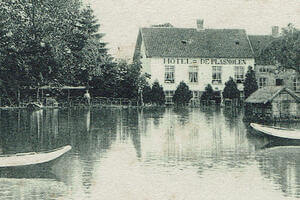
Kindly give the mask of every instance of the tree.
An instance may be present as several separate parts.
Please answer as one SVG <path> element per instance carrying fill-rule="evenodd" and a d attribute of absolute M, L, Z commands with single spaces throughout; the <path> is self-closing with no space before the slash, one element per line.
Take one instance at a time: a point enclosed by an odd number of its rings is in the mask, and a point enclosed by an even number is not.
<path fill-rule="evenodd" d="M 150 103 L 151 103 L 152 97 L 151 88 L 149 84 L 148 84 L 146 85 L 145 85 L 142 92 L 143 92 L 143 102 L 147 104 Z"/>
<path fill-rule="evenodd" d="M 81 10 L 78 17 L 76 26 L 78 29 L 75 35 L 73 33 L 73 37 L 68 41 L 71 47 L 72 54 L 76 59 L 76 63 L 77 68 L 75 76 L 77 81 L 80 82 L 77 84 L 87 85 L 92 78 L 96 71 L 101 67 L 103 55 L 107 55 L 107 50 L 104 45 L 107 45 L 100 40 L 104 36 L 98 32 L 100 27 L 93 13 L 93 11 L 89 6 Z"/>
<path fill-rule="evenodd" d="M 295 70 L 299 75 L 300 71 L 300 30 L 295 28 L 292 24 L 288 24 L 288 26 L 287 27 L 282 29 L 282 33 L 281 36 L 275 39 L 261 51 L 260 58 L 272 64 L 279 64 L 282 68 L 287 69 L 291 69 Z"/>
<path fill-rule="evenodd" d="M 214 92 L 212 87 L 209 83 L 205 88 L 205 90 L 201 96 L 201 100 L 203 101 L 207 101 L 212 100 L 213 96 L 214 96 Z"/>
<path fill-rule="evenodd" d="M 151 102 L 157 105 L 164 105 L 165 101 L 165 95 L 163 89 L 163 88 L 159 83 L 158 81 L 155 81 L 152 86 L 151 93 Z"/>
<path fill-rule="evenodd" d="M 12 99 L 16 99 L 16 91 L 26 86 L 35 87 L 45 85 L 53 85 L 57 86 L 66 85 L 87 85 L 95 75 L 95 79 L 99 78 L 101 69 L 106 65 L 113 65 L 108 61 L 110 57 L 107 53 L 106 44 L 101 41 L 103 34 L 99 33 L 99 25 L 90 7 L 84 7 L 80 0 L 64 0 L 66 1 L 40 0 L 29 1 L 23 0 L 16 1 L 0 1 L 0 82 L 0 92 L 6 94 Z"/>
<path fill-rule="evenodd" d="M 118 68 L 117 76 L 118 84 L 117 82 L 118 89 L 117 94 L 118 92 L 118 97 L 125 98 L 133 99 L 137 99 L 139 94 L 139 90 L 142 89 L 139 84 L 140 77 L 141 73 L 140 68 L 141 70 L 141 66 L 140 63 L 135 62 L 131 64 L 128 65 L 127 63 L 123 62 L 117 64 Z"/>
<path fill-rule="evenodd" d="M 245 80 L 243 84 L 244 86 L 244 93 L 245 99 L 249 97 L 252 93 L 256 91 L 258 88 L 257 79 L 256 81 L 255 73 L 251 66 L 249 66 L 248 70 L 245 76 Z"/>
<path fill-rule="evenodd" d="M 234 99 L 238 99 L 240 96 L 240 92 L 237 87 L 237 85 L 234 81 L 232 77 L 231 76 L 227 82 L 225 82 L 225 87 L 222 93 L 223 97 L 223 98 Z"/>
<path fill-rule="evenodd" d="M 176 90 L 175 89 L 175 93 L 173 97 L 173 102 L 178 106 L 183 106 L 187 104 L 188 102 L 189 104 L 189 102 L 192 97 L 192 93 L 189 89 L 188 85 L 185 84 L 184 81 L 181 81 Z"/>

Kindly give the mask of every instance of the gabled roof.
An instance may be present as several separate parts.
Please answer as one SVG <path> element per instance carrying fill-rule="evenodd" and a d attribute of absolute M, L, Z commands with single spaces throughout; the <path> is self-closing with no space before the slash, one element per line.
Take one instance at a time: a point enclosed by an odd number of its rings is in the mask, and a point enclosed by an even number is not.
<path fill-rule="evenodd" d="M 245 30 L 241 29 L 206 29 L 201 31 L 191 28 L 140 28 L 135 51 L 135 58 L 139 53 L 142 40 L 145 45 L 147 57 L 168 57 L 207 58 L 254 58 L 254 56 Z"/>
<path fill-rule="evenodd" d="M 261 88 L 256 91 L 249 96 L 245 101 L 247 103 L 261 103 L 265 104 L 269 102 L 270 102 L 282 92 L 285 91 L 295 98 L 297 102 L 300 102 L 300 97 L 298 96 L 292 91 L 285 87 L 281 86 L 268 86 Z"/>
<path fill-rule="evenodd" d="M 263 49 L 269 45 L 274 39 L 274 37 L 270 35 L 250 35 L 248 36 L 253 50 L 254 52 L 255 60 L 256 64 L 261 65 L 269 65 L 272 64 L 260 58 L 260 54 L 262 50 Z"/>

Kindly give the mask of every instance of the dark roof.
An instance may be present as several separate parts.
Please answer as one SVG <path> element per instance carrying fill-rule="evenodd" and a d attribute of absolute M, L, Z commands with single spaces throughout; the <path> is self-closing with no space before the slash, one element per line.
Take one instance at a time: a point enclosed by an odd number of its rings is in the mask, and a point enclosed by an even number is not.
<path fill-rule="evenodd" d="M 266 61 L 261 58 L 260 59 L 260 54 L 262 50 L 263 49 L 269 45 L 274 39 L 274 37 L 270 35 L 250 35 L 248 36 L 253 50 L 254 52 L 255 60 L 256 64 L 261 65 L 268 65 L 273 64 Z"/>
<path fill-rule="evenodd" d="M 256 91 L 249 96 L 245 101 L 247 103 L 261 103 L 266 104 L 264 103 L 270 102 L 278 95 L 283 91 L 285 91 L 289 93 L 292 96 L 299 102 L 300 102 L 300 97 L 298 96 L 292 91 L 285 87 L 281 86 L 268 86 L 261 88 Z"/>
<path fill-rule="evenodd" d="M 135 52 L 135 57 L 139 54 L 142 39 L 144 41 L 147 57 L 191 57 L 195 58 L 199 57 L 206 58 L 253 58 L 254 56 L 245 30 L 241 29 L 206 29 L 201 31 L 191 28 L 141 28 L 137 40 Z"/>

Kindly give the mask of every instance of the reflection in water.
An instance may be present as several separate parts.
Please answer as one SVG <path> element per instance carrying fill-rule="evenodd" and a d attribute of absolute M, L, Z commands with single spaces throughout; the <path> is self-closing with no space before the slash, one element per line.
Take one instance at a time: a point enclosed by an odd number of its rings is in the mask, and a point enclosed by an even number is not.
<path fill-rule="evenodd" d="M 247 135 L 248 139 L 255 147 L 257 151 L 256 158 L 259 164 L 259 168 L 264 177 L 269 180 L 275 182 L 285 195 L 296 197 L 300 197 L 300 141 L 280 139 L 267 137 L 266 136 L 258 135 L 256 131 L 250 128 L 249 126 Z"/>
<path fill-rule="evenodd" d="M 290 196 L 300 197 L 300 167 L 299 169 L 300 163 L 300 146 L 284 146 L 282 147 L 275 147 L 266 149 L 258 154 L 256 158 L 259 163 L 259 166 L 262 173 L 267 179 L 270 179 L 276 183 L 280 188 L 283 192 Z"/>
<path fill-rule="evenodd" d="M 217 106 L 204 108 L 151 108 L 141 109 L 97 108 L 52 109 L 29 112 L 25 110 L 9 111 L 1 111 L 0 126 L 0 149 L 2 154 L 44 150 L 48 150 L 69 144 L 74 148 L 54 165 L 50 171 L 20 172 L 0 172 L 0 199 L 142 199 L 273 199 L 279 199 L 299 197 L 300 180 L 299 151 L 294 149 L 273 147 L 284 144 L 271 143 L 268 138 L 254 136 L 252 128 L 242 122 L 243 114 L 240 110 L 221 109 Z"/>

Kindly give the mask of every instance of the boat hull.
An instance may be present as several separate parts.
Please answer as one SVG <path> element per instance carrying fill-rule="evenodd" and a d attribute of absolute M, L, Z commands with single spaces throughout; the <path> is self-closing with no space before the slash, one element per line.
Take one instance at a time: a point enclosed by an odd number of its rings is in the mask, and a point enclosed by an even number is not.
<path fill-rule="evenodd" d="M 259 124 L 253 123 L 251 123 L 250 126 L 257 131 L 258 131 L 263 134 L 272 138 L 282 139 L 287 140 L 300 140 L 300 130 L 290 129 L 278 127 L 267 126 Z"/>
<path fill-rule="evenodd" d="M 71 150 L 71 146 L 67 145 L 69 146 L 67 146 L 50 151 L 37 153 L 33 152 L 29 153 L 25 153 L 9 155 L 4 155 L 0 156 L 0 169 L 5 169 L 10 168 L 16 169 L 16 170 L 21 168 L 23 169 L 25 168 L 29 170 L 32 168 L 38 168 L 42 169 L 43 168 L 47 168 L 53 165 L 57 160 L 58 159 L 67 152 Z"/>

